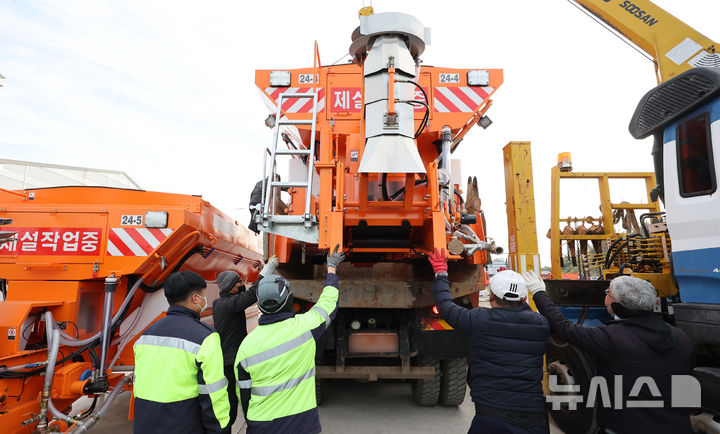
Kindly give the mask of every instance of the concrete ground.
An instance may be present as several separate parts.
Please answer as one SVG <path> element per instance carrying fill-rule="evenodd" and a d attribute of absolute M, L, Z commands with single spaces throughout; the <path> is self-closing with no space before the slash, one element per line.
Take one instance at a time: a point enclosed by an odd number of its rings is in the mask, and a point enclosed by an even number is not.
<path fill-rule="evenodd" d="M 365 433 L 369 434 L 382 433 L 404 434 L 427 433 L 466 433 L 474 414 L 474 407 L 468 395 L 459 408 L 437 407 L 417 407 L 413 401 L 410 382 L 388 382 L 364 383 L 348 380 L 329 381 L 326 390 L 326 401 L 319 409 L 323 432 L 333 434 Z M 109 412 L 91 431 L 96 434 L 125 433 L 132 432 L 132 423 L 127 420 L 130 393 L 126 392 L 120 395 Z M 241 414 L 233 429 L 233 434 L 246 432 L 244 421 Z M 551 421 L 551 434 L 563 434 L 560 430 L 553 426 Z"/>

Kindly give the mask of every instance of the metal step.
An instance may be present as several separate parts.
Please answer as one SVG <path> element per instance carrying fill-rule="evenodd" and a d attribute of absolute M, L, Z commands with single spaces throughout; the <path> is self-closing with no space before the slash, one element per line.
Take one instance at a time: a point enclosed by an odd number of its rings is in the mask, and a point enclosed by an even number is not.
<path fill-rule="evenodd" d="M 261 211 L 256 214 L 256 221 L 262 231 L 289 237 L 301 241 L 311 243 L 317 243 L 319 238 L 317 219 L 310 211 L 313 180 L 315 140 L 316 134 L 318 94 L 314 92 L 281 94 L 277 106 L 276 117 L 277 121 L 274 127 L 272 147 L 268 149 L 263 162 L 263 173 L 264 177 Z M 280 193 L 278 189 L 286 190 L 290 188 L 305 188 L 305 212 L 301 215 L 274 215 L 274 201 Z M 277 155 L 306 156 L 303 160 L 307 167 L 307 179 L 303 181 L 295 181 L 285 182 L 277 181 Z M 277 149 L 282 125 L 307 125 L 311 127 L 310 136 L 310 142 L 307 149 Z M 312 120 L 304 119 L 296 120 L 285 118 L 282 110 L 283 102 L 288 99 L 312 99 Z"/>
<path fill-rule="evenodd" d="M 308 185 L 308 183 L 304 181 L 300 181 L 280 182 L 275 181 L 271 182 L 271 187 L 281 187 L 281 188 L 285 187 L 290 188 L 297 187 L 301 187 L 306 188 Z"/>
<path fill-rule="evenodd" d="M 282 120 L 277 123 L 280 125 L 313 125 L 315 121 L 311 120 Z"/>
<path fill-rule="evenodd" d="M 276 150 L 276 155 L 309 155 L 310 153 L 311 152 L 307 149 L 280 149 Z"/>

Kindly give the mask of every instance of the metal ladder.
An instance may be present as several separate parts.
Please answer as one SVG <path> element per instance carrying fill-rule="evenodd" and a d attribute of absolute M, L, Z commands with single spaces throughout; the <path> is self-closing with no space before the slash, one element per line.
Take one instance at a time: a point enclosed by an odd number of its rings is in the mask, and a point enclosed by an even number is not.
<path fill-rule="evenodd" d="M 318 96 L 316 92 L 296 93 L 285 93 L 281 94 L 278 101 L 273 134 L 273 143 L 271 149 L 266 149 L 263 165 L 263 185 L 261 205 L 262 207 L 256 218 L 263 231 L 289 237 L 300 241 L 318 243 L 317 221 L 314 215 L 310 212 L 314 163 Z M 286 182 L 276 181 L 277 169 L 277 163 L 276 159 L 278 155 L 288 155 L 307 156 L 307 177 L 305 181 Z M 294 188 L 306 188 L 304 215 L 283 215 L 275 214 L 275 205 L 277 190 L 283 188 Z M 278 149 L 278 140 L 280 136 L 280 128 L 284 125 L 311 125 L 311 132 L 309 148 L 305 149 Z M 313 101 L 312 114 L 312 120 L 300 120 L 282 119 L 282 108 L 284 101 L 292 99 L 305 99 L 310 97 Z M 270 169 L 268 174 L 268 155 L 270 160 Z"/>

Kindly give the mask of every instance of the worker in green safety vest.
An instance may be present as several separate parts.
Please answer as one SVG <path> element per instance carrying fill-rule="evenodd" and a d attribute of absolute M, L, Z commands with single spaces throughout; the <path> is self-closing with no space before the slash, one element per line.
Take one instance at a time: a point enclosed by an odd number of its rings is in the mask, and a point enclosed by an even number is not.
<path fill-rule="evenodd" d="M 281 276 L 273 274 L 263 277 L 257 289 L 258 306 L 263 315 L 259 318 L 259 325 L 242 341 L 235 361 L 238 396 L 243 396 L 242 389 L 250 389 L 250 401 L 246 417 L 248 434 L 267 433 L 321 433 L 315 393 L 315 365 L 316 343 L 336 315 L 339 295 L 336 269 L 345 257 L 337 245 L 332 253 L 327 258 L 327 274 L 323 291 L 316 304 L 306 313 L 296 315 L 293 309 L 293 297 L 287 281 Z"/>
<path fill-rule="evenodd" d="M 165 317 L 152 324 L 140 337 L 134 345 L 135 365 L 135 379 L 133 391 L 135 397 L 134 412 L 134 432 L 143 434 L 156 433 L 229 433 L 229 404 L 220 338 L 212 327 L 200 321 L 200 313 L 206 309 L 207 302 L 205 294 L 206 282 L 199 274 L 191 271 L 182 271 L 171 274 L 164 283 L 164 292 L 170 306 Z"/>

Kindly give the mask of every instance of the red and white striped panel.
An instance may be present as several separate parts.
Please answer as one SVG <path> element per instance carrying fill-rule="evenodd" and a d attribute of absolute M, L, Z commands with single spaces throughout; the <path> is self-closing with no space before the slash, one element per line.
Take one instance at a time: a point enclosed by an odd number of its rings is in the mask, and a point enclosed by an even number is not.
<path fill-rule="evenodd" d="M 107 254 L 110 256 L 146 256 L 153 252 L 162 242 L 169 237 L 173 230 L 168 228 L 163 229 L 149 228 L 111 228 L 109 232 L 107 247 Z"/>
<path fill-rule="evenodd" d="M 435 112 L 474 112 L 481 104 L 494 90 L 494 88 L 481 86 L 471 87 L 441 87 L 439 86 L 434 88 L 434 108 Z"/>
<path fill-rule="evenodd" d="M 290 99 L 286 99 L 282 108 L 284 113 L 311 113 L 313 104 L 311 98 L 292 98 Z M 265 92 L 269 95 L 272 101 L 277 105 L 280 95 L 287 92 L 294 93 L 304 93 L 309 92 L 313 89 L 310 87 L 298 88 L 276 87 L 278 88 L 265 88 Z M 322 88 L 318 88 L 318 101 L 317 112 L 319 113 L 323 111 L 325 106 L 325 89 L 321 87 Z"/>

